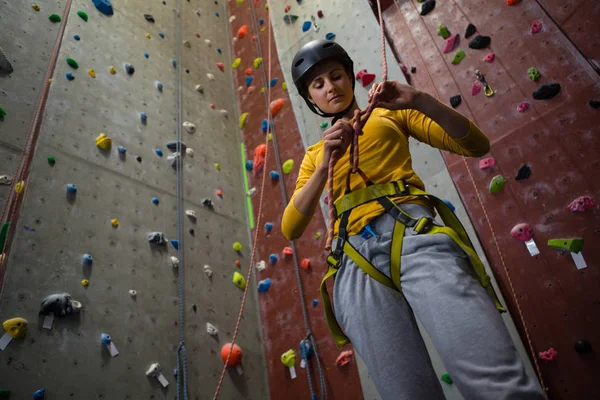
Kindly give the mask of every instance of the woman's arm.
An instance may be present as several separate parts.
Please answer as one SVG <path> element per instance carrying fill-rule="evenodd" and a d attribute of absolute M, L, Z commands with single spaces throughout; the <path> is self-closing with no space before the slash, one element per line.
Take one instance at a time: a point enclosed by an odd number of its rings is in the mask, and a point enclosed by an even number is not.
<path fill-rule="evenodd" d="M 427 93 L 423 92 L 418 92 L 413 108 L 430 118 L 443 128 L 448 135 L 454 139 L 460 139 L 465 137 L 469 133 L 470 127 L 470 120 L 450 107 L 442 103 Z"/>

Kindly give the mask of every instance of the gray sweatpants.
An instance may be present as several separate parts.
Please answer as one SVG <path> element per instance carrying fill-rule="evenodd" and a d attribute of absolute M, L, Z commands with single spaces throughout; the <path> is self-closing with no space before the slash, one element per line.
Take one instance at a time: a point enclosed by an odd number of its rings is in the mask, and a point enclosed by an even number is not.
<path fill-rule="evenodd" d="M 523 400 L 540 400 L 545 398 L 536 380 L 529 377 L 499 313 L 488 293 L 473 277 L 469 257 L 451 238 L 443 234 L 425 234 L 413 236 L 407 228 L 403 244 L 401 263 L 401 283 L 403 294 L 392 290 L 366 275 L 354 262 L 344 255 L 341 267 L 336 275 L 333 295 L 336 318 L 357 352 L 363 359 L 380 395 L 386 400 L 391 399 L 422 400 L 445 399 L 439 378 L 435 373 L 415 319 L 415 314 L 426 330 L 455 384 L 465 399 L 490 400 L 518 399 Z M 350 243 L 381 272 L 390 277 L 390 248 L 394 219 L 386 213 L 371 221 L 371 225 L 377 236 L 365 240 L 359 235 L 349 237 Z M 428 210 L 415 204 L 401 207 L 414 217 L 431 216 Z"/>

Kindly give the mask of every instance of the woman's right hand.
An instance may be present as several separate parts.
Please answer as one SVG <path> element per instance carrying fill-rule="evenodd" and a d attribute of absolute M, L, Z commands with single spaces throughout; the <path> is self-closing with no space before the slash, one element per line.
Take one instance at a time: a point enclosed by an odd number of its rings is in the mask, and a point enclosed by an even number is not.
<path fill-rule="evenodd" d="M 331 158 L 335 150 L 338 150 L 336 157 L 333 162 L 336 162 L 344 155 L 350 145 L 353 135 L 354 130 L 350 122 L 342 119 L 341 119 L 325 131 L 323 136 L 324 146 L 322 165 L 322 167 L 327 169 Z"/>

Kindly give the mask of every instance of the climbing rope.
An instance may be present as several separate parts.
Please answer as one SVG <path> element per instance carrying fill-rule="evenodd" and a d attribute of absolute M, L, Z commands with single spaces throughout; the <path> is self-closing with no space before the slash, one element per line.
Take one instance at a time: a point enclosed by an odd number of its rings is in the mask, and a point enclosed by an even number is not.
<path fill-rule="evenodd" d="M 470 179 L 476 194 L 487 224 L 492 235 L 496 249 L 500 257 L 501 263 L 504 269 L 517 309 L 522 326 L 523 326 L 528 345 L 535 367 L 537 376 L 546 395 L 546 389 L 534 348 L 523 314 L 513 283 L 507 268 L 503 253 L 500 247 L 494 230 L 482 199 L 477 188 L 475 180 L 470 167 L 463 155 L 462 160 L 469 174 Z M 408 31 L 428 75 L 431 82 L 434 82 L 430 72 L 421 53 L 418 49 L 418 46 L 407 21 L 396 0 L 393 1 L 397 9 L 398 13 L 402 15 L 406 26 L 409 27 Z M 435 85 L 432 85 L 437 97 L 441 102 L 441 97 Z M 381 10 L 380 13 L 380 22 L 381 20 Z M 454 4 L 459 8 L 458 4 Z"/>
<path fill-rule="evenodd" d="M 187 369 L 187 352 L 185 347 L 184 322 L 185 305 L 184 300 L 184 270 L 183 233 L 183 164 L 182 133 L 183 113 L 182 109 L 183 105 L 182 97 L 183 87 L 182 69 L 180 66 L 177 70 L 177 126 L 176 133 L 177 141 L 176 150 L 179 154 L 176 161 L 177 219 L 177 236 L 178 244 L 177 249 L 179 261 L 178 274 L 179 320 L 179 326 L 180 340 L 177 351 L 177 400 L 181 400 L 182 390 L 183 388 L 183 400 L 188 400 Z M 182 39 L 182 20 L 177 12 L 174 18 L 178 19 L 176 34 L 176 41 L 178 44 L 176 54 L 176 59 L 182 67 L 183 64 L 181 47 Z M 182 11 L 182 0 L 178 0 L 178 9 Z"/>

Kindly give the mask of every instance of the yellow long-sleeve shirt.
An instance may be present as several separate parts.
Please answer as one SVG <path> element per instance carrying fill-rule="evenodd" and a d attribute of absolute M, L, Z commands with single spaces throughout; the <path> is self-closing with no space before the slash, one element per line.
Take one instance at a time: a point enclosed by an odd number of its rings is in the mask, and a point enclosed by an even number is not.
<path fill-rule="evenodd" d="M 471 122 L 469 132 L 461 139 L 453 139 L 434 121 L 416 110 L 392 111 L 376 107 L 363 129 L 363 135 L 359 137 L 359 166 L 371 181 L 377 184 L 387 183 L 401 179 L 423 190 L 424 184 L 412 168 L 412 161 L 408 143 L 410 137 L 439 149 L 446 150 L 459 155 L 478 157 L 484 155 L 489 150 L 489 141 L 483 132 Z M 281 225 L 283 235 L 290 240 L 299 238 L 313 216 L 305 216 L 294 206 L 294 199 L 321 163 L 323 156 L 323 140 L 307 148 L 300 169 L 295 190 L 284 212 Z M 348 235 L 358 234 L 371 220 L 385 211 L 378 202 L 374 201 L 353 209 L 348 220 Z M 346 177 L 350 168 L 349 159 L 349 148 L 336 164 L 334 174 L 334 201 L 345 193 Z M 393 199 L 397 204 L 406 203 L 415 203 L 431 208 L 430 204 L 411 196 L 406 196 Z M 351 190 L 356 190 L 366 186 L 359 174 L 351 174 Z"/>

